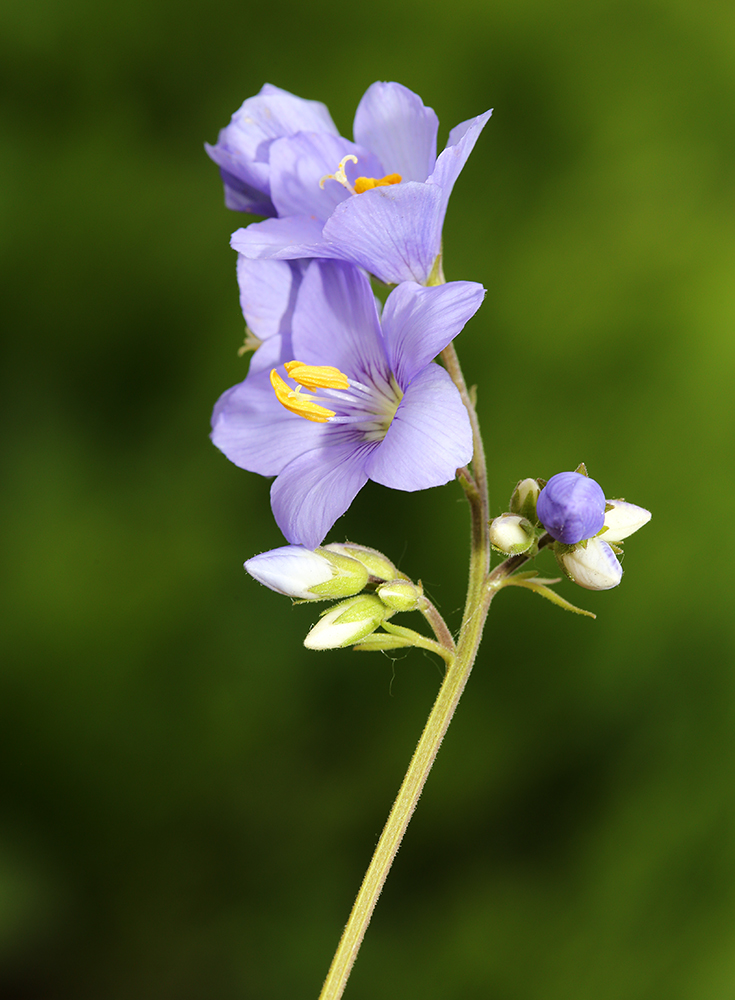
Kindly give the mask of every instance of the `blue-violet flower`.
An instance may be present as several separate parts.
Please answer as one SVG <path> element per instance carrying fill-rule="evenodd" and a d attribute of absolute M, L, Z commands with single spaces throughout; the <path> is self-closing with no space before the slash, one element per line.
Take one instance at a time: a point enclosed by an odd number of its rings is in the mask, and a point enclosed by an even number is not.
<path fill-rule="evenodd" d="M 272 217 L 234 233 L 231 245 L 248 258 L 296 259 L 318 257 L 344 260 L 359 265 L 389 284 L 412 280 L 427 284 L 440 268 L 441 232 L 450 192 L 491 112 L 467 120 L 451 130 L 445 151 L 436 157 L 437 116 L 417 95 L 398 83 L 375 82 L 368 88 L 357 108 L 354 124 L 354 143 L 340 136 L 324 105 L 302 99 L 270 85 L 244 103 L 207 152 L 221 168 L 228 207 Z"/>
<path fill-rule="evenodd" d="M 601 487 L 595 481 L 578 472 L 563 472 L 552 476 L 539 494 L 536 507 L 537 516 L 549 534 L 558 541 L 571 545 L 592 537 L 602 529 L 604 522 L 606 500 Z"/>
<path fill-rule="evenodd" d="M 428 288 L 409 282 L 399 285 L 388 297 L 381 317 L 367 277 L 359 270 L 341 262 L 314 260 L 302 277 L 292 316 L 290 345 L 295 359 L 270 371 L 258 370 L 220 397 L 213 414 L 212 440 L 234 464 L 262 475 L 277 477 L 270 492 L 275 519 L 289 542 L 314 549 L 369 479 L 394 489 L 413 491 L 447 483 L 472 456 L 472 437 L 468 415 L 449 373 L 431 361 L 456 336 L 481 303 L 485 290 L 474 282 L 455 282 Z M 283 380 L 288 376 L 298 383 L 295 387 Z"/>

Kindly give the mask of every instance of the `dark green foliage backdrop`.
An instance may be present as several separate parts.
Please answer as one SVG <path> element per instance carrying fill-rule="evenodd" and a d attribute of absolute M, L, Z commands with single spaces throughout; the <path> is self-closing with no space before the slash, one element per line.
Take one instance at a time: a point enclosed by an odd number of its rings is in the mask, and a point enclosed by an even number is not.
<path fill-rule="evenodd" d="M 316 614 L 256 586 L 240 569 L 243 558 L 281 543 L 268 509 L 268 484 L 231 466 L 206 440 L 211 403 L 246 371 L 229 233 L 243 221 L 223 208 L 217 172 L 201 148 L 265 80 L 328 104 L 345 135 L 361 93 L 374 79 L 401 80 L 438 111 L 443 131 L 492 105 L 496 111 L 456 187 L 445 230 L 446 276 L 483 281 L 489 296 L 457 344 L 469 379 L 479 383 L 496 513 L 519 477 L 550 475 L 584 460 L 606 490 L 654 509 L 653 523 L 629 542 L 623 586 L 608 595 L 563 591 L 599 614 L 595 622 L 566 615 L 525 592 L 506 592 L 496 602 L 476 669 L 386 889 L 347 993 L 350 1000 L 726 1000 L 735 976 L 734 716 L 731 529 L 735 288 L 735 12 L 724 0 L 699 7 L 686 0 L 455 3 L 318 7 L 285 0 L 278 5 L 11 0 L 0 11 L 0 212 L 5 344 L 2 520 L 5 534 L 0 722 L 0 994 L 10 1000 L 286 1000 L 315 997 L 371 850 L 440 680 L 431 657 L 305 653 L 300 641 Z M 454 623 L 463 598 L 468 520 L 457 487 L 408 496 L 368 487 L 331 535 L 381 547 L 425 585 Z"/>

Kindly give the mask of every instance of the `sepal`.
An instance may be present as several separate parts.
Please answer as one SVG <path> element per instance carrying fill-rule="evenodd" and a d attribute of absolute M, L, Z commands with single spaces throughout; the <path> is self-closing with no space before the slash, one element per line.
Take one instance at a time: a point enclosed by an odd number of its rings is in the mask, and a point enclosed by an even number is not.
<path fill-rule="evenodd" d="M 325 550 L 350 557 L 360 562 L 366 569 L 370 576 L 377 580 L 388 581 L 403 577 L 389 559 L 377 550 L 350 542 L 344 543 L 331 543 L 323 547 Z"/>

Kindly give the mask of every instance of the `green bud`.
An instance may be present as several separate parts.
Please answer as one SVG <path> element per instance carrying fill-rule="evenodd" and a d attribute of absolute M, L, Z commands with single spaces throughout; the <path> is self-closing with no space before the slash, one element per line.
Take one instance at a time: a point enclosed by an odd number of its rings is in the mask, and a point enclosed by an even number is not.
<path fill-rule="evenodd" d="M 517 555 L 528 551 L 536 540 L 536 533 L 530 521 L 525 518 L 515 514 L 505 513 L 494 519 L 489 525 L 489 538 L 492 545 L 495 550 L 507 555 Z"/>
<path fill-rule="evenodd" d="M 373 632 L 392 613 L 376 596 L 362 594 L 350 598 L 326 610 L 305 638 L 304 645 L 310 649 L 319 650 L 346 647 L 358 642 Z"/>
<path fill-rule="evenodd" d="M 389 559 L 377 550 L 349 542 L 344 543 L 331 543 L 323 547 L 322 551 L 335 553 L 350 557 L 360 562 L 367 570 L 370 576 L 378 580 L 392 580 L 402 576 Z"/>
<path fill-rule="evenodd" d="M 397 579 L 378 587 L 376 592 L 381 601 L 393 610 L 406 612 L 415 610 L 423 593 L 422 587 L 407 580 Z"/>
<path fill-rule="evenodd" d="M 525 518 L 533 524 L 538 524 L 536 513 L 536 504 L 541 488 L 538 481 L 532 478 L 527 478 L 518 483 L 511 497 L 510 504 L 510 511 Z"/>

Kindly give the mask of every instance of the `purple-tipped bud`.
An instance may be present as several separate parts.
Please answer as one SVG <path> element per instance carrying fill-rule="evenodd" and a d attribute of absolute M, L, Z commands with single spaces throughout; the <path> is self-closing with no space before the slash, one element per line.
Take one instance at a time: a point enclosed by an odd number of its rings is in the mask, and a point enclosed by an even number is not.
<path fill-rule="evenodd" d="M 606 499 L 598 483 L 586 476 L 575 472 L 562 472 L 551 477 L 539 496 L 536 509 L 538 518 L 551 536 L 564 544 L 572 545 L 595 536 L 604 526 Z"/>

